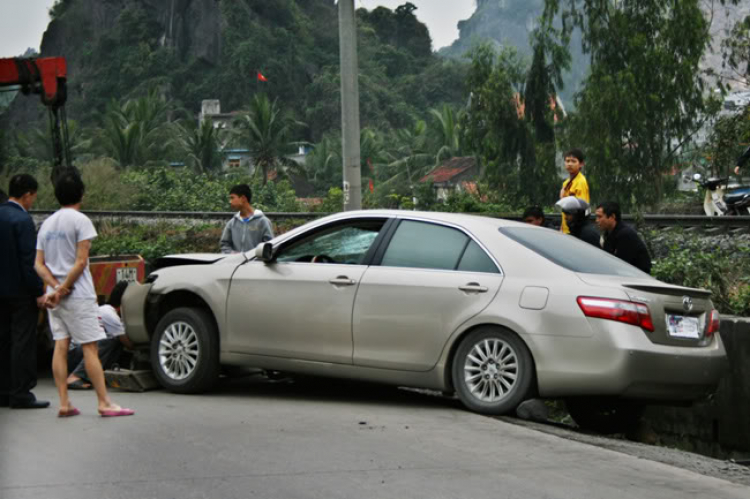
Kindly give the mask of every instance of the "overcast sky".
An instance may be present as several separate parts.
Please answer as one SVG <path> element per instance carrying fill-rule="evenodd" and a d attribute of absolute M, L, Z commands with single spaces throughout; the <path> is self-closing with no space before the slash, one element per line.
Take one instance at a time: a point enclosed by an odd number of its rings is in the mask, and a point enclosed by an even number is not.
<path fill-rule="evenodd" d="M 55 0 L 0 0 L 0 57 L 11 57 L 21 55 L 30 47 L 38 50 L 44 32 L 49 21 L 48 9 L 53 5 Z M 415 15 L 428 26 L 433 40 L 433 48 L 437 49 L 450 44 L 458 37 L 457 22 L 470 17 L 475 8 L 475 0 L 409 0 L 418 7 Z M 393 9 L 400 5 L 404 4 L 407 0 L 356 0 L 357 6 L 372 9 L 380 5 Z"/>

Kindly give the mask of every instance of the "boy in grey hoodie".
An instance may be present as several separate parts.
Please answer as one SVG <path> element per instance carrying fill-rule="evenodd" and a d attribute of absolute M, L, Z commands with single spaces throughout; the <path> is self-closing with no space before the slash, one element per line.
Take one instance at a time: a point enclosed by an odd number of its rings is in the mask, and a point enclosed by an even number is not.
<path fill-rule="evenodd" d="M 251 205 L 252 199 L 252 192 L 248 184 L 241 184 L 234 186 L 230 191 L 229 200 L 231 208 L 238 211 L 227 224 L 223 232 L 220 242 L 221 252 L 226 253 L 244 252 L 253 249 L 262 242 L 268 241 L 274 237 L 271 223 L 260 210 L 253 209 Z"/>

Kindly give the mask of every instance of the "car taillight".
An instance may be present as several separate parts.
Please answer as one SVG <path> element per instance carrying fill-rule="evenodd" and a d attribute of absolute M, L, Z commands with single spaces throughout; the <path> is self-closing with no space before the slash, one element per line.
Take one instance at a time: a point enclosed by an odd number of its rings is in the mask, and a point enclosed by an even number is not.
<path fill-rule="evenodd" d="M 712 310 L 709 316 L 708 323 L 708 327 L 706 331 L 706 335 L 707 337 L 719 332 L 720 324 L 720 316 L 717 310 Z"/>
<path fill-rule="evenodd" d="M 595 318 L 607 319 L 634 325 L 652 332 L 654 331 L 654 325 L 647 305 L 641 303 L 619 300 L 602 298 L 586 297 L 578 297 L 577 301 L 585 316 Z"/>

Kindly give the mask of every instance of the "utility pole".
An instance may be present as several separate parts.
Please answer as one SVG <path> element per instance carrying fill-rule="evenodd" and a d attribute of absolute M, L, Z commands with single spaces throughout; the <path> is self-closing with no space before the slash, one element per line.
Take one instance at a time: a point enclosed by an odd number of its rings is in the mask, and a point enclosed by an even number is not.
<path fill-rule="evenodd" d="M 357 36 L 354 0 L 338 0 L 342 106 L 343 189 L 344 195 L 344 211 L 361 210 L 360 134 L 359 105 L 358 74 Z"/>

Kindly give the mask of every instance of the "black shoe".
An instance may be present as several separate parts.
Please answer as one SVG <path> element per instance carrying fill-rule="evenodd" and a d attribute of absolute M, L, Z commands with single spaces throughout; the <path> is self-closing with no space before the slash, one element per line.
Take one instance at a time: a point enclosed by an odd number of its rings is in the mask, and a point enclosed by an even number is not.
<path fill-rule="evenodd" d="M 7 396 L 0 396 L 0 408 L 5 407 L 9 407 L 9 397 Z"/>
<path fill-rule="evenodd" d="M 35 401 L 30 401 L 18 403 L 14 403 L 9 406 L 13 409 L 39 409 L 46 408 L 50 406 L 50 401 L 34 400 Z"/>

